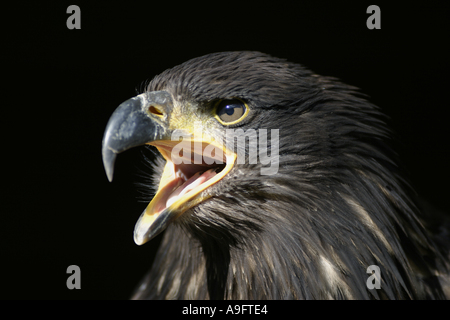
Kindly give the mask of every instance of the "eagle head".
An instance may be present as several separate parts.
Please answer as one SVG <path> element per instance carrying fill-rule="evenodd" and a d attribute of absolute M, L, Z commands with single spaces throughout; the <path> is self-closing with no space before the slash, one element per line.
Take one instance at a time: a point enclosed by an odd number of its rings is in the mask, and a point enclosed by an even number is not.
<path fill-rule="evenodd" d="M 140 245 L 166 230 L 157 256 L 151 270 L 136 291 L 134 298 L 298 299 L 443 298 L 438 275 L 444 264 L 441 254 L 420 220 L 420 213 L 389 145 L 390 134 L 383 114 L 352 87 L 331 78 L 317 75 L 298 64 L 257 52 L 222 52 L 193 59 L 153 77 L 144 92 L 121 104 L 110 118 L 103 138 L 102 154 L 107 176 L 112 181 L 115 155 L 132 147 L 148 145 L 157 152 L 158 158 L 154 163 L 155 195 L 136 223 L 134 241 Z M 374 265 L 381 269 L 380 289 L 367 286 L 368 267 Z"/>

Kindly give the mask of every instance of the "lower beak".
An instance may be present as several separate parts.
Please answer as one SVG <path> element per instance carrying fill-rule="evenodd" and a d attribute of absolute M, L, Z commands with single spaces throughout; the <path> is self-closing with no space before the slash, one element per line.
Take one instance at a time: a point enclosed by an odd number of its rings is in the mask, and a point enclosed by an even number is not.
<path fill-rule="evenodd" d="M 155 196 L 141 215 L 135 227 L 134 238 L 136 244 L 141 245 L 145 243 L 154 237 L 162 231 L 173 221 L 188 210 L 207 199 L 212 195 L 202 192 L 222 179 L 233 168 L 236 158 L 236 154 L 227 152 L 220 146 L 215 146 L 218 151 L 214 154 L 221 154 L 220 159 L 210 159 L 209 164 L 197 164 L 193 163 L 194 153 L 199 154 L 203 151 L 206 144 L 199 141 L 183 141 L 189 144 L 193 143 L 202 146 L 192 153 L 190 160 L 179 164 L 174 164 L 180 162 L 176 155 L 171 152 L 173 148 L 180 145 L 180 141 L 157 141 L 150 143 L 157 148 L 166 160 L 166 164 L 161 179 L 158 190 Z M 201 157 L 206 157 L 203 153 Z"/>

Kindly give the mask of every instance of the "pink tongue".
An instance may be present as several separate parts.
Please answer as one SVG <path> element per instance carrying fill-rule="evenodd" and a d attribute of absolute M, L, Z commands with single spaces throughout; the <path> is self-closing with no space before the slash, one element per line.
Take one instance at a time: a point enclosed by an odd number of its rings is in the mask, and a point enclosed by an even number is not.
<path fill-rule="evenodd" d="M 199 172 L 198 172 L 177 188 L 169 197 L 166 202 L 166 207 L 168 207 L 185 194 L 201 184 L 208 180 L 216 175 L 214 169 L 210 169 L 202 174 L 201 176 Z"/>

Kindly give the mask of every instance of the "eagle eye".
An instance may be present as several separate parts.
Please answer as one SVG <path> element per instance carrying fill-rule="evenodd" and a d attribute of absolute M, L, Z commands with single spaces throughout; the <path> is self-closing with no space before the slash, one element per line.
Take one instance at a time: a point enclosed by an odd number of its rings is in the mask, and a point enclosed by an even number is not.
<path fill-rule="evenodd" d="M 245 103 L 240 100 L 236 99 L 232 99 L 228 100 L 223 100 L 218 103 L 216 107 L 216 114 L 220 122 L 227 125 L 235 123 L 244 118 L 248 114 L 248 109 Z"/>

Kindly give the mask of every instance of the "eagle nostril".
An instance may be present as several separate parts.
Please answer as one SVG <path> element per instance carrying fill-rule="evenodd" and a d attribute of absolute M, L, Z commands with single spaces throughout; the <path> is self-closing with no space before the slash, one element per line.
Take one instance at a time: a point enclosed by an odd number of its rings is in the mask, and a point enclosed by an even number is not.
<path fill-rule="evenodd" d="M 161 110 L 154 106 L 151 106 L 148 108 L 148 112 L 155 115 L 160 116 L 158 117 L 163 117 L 164 115 L 164 114 Z"/>

